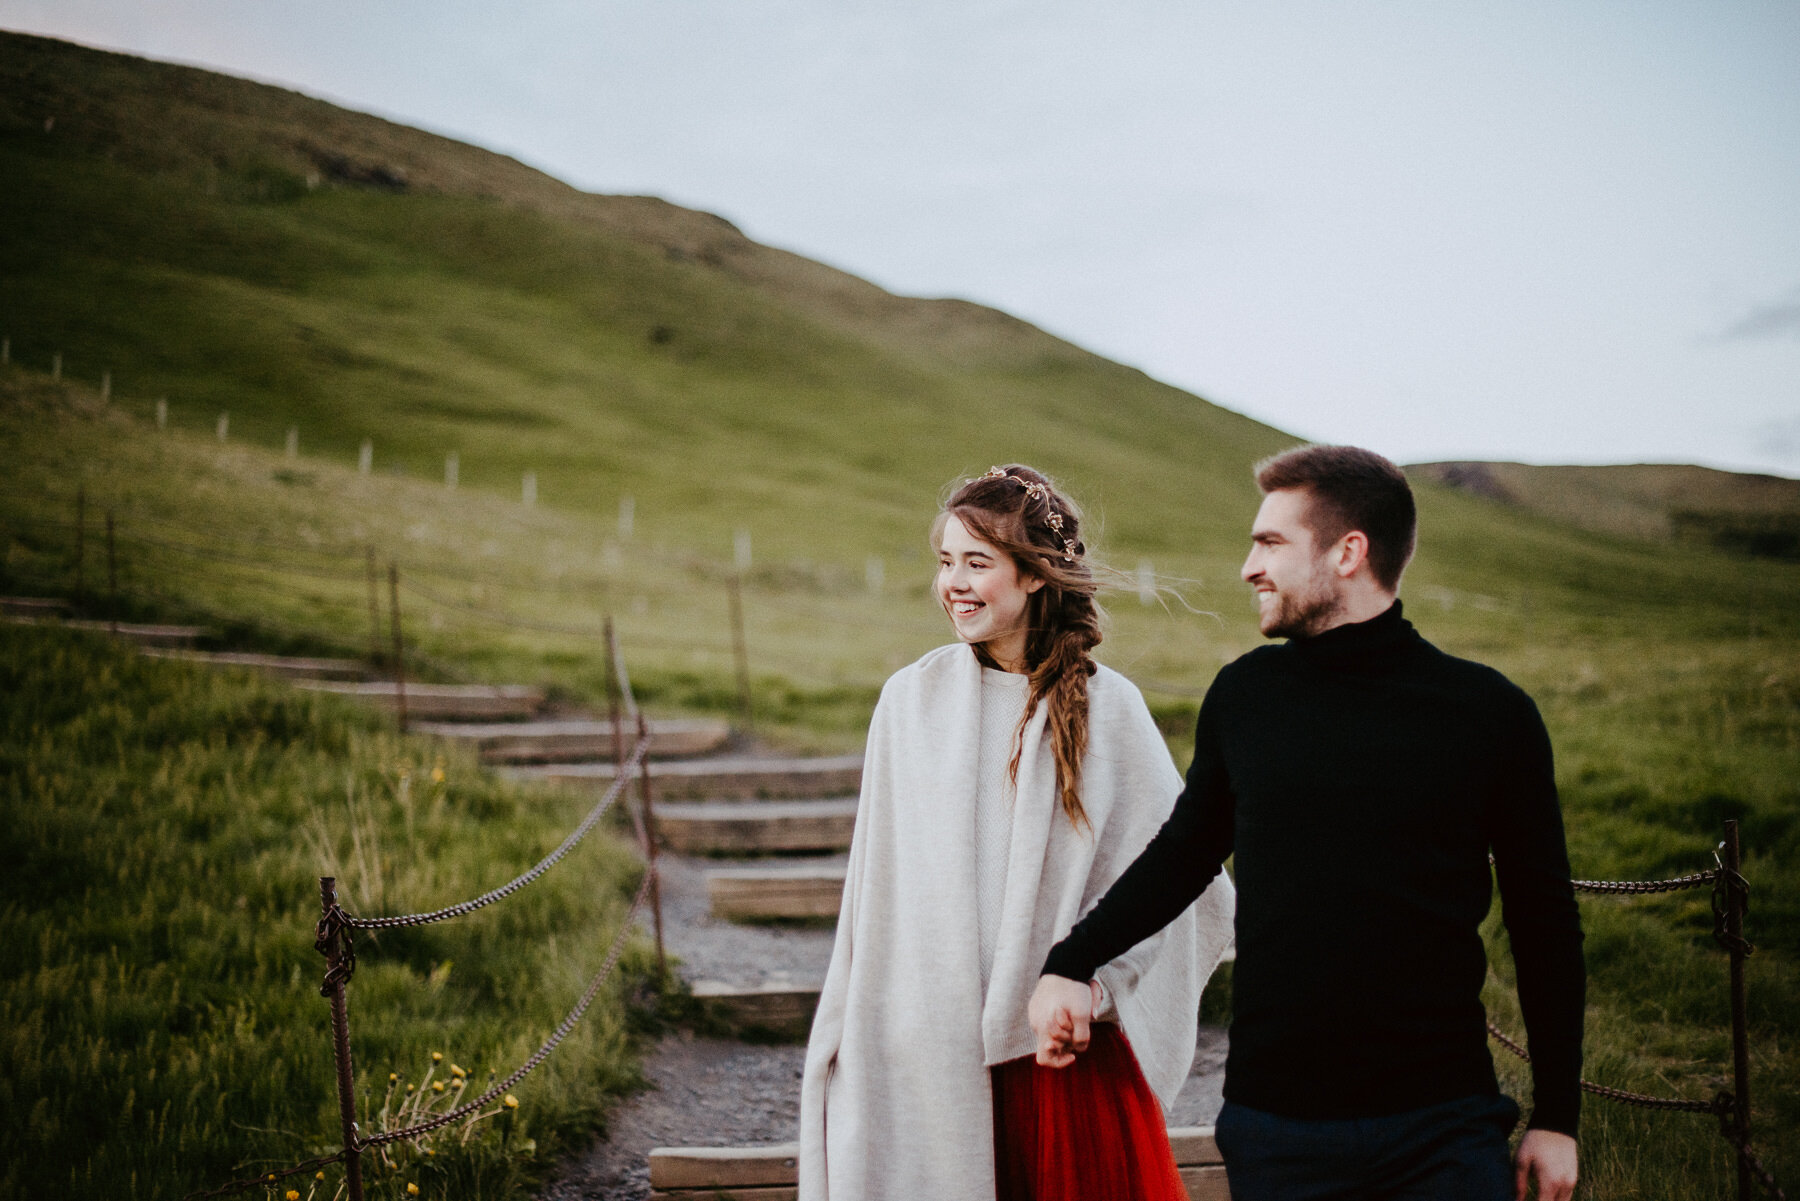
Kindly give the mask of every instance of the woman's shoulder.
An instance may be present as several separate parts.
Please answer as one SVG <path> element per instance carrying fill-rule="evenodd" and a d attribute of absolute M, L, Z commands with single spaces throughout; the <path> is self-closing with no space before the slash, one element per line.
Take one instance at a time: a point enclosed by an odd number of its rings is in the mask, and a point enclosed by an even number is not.
<path fill-rule="evenodd" d="M 975 661 L 972 649 L 966 644 L 958 642 L 939 647 L 927 652 L 912 663 L 893 673 L 883 685 L 882 694 L 886 696 L 931 686 L 935 681 L 968 671 Z"/>
<path fill-rule="evenodd" d="M 1132 681 L 1116 670 L 1097 663 L 1096 668 L 1090 679 L 1088 689 L 1090 709 L 1096 706 L 1115 707 L 1123 709 L 1148 709 L 1142 693 Z"/>

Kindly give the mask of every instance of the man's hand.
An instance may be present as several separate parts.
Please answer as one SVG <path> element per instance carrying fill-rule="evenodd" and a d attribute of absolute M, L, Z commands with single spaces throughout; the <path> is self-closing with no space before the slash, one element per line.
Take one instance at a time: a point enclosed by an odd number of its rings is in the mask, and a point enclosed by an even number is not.
<path fill-rule="evenodd" d="M 1044 975 L 1040 980 L 1031 999 L 1028 1011 L 1032 1027 L 1039 1040 L 1036 1061 L 1042 1065 L 1057 1068 L 1065 1067 L 1074 1062 L 1076 1054 L 1086 1050 L 1089 1044 L 1089 1026 L 1093 1012 L 1093 994 L 1089 984 L 1053 975 Z"/>
<path fill-rule="evenodd" d="M 1578 1153 L 1576 1140 L 1568 1135 L 1545 1129 L 1528 1129 L 1521 1141 L 1515 1156 L 1516 1201 L 1526 1201 L 1529 1182 L 1535 1181 L 1538 1201 L 1571 1201 L 1578 1174 Z"/>

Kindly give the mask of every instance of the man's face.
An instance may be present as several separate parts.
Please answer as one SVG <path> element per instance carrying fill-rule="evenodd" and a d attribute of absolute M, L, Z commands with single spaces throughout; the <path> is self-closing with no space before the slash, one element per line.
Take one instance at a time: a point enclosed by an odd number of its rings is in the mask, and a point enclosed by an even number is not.
<path fill-rule="evenodd" d="M 1330 567 L 1327 552 L 1332 548 L 1316 546 L 1316 538 L 1306 520 L 1311 498 L 1301 490 L 1278 490 L 1266 494 L 1253 524 L 1252 548 L 1239 574 L 1254 590 L 1261 633 L 1268 638 L 1312 636 L 1330 627 L 1341 609 L 1344 582 Z"/>

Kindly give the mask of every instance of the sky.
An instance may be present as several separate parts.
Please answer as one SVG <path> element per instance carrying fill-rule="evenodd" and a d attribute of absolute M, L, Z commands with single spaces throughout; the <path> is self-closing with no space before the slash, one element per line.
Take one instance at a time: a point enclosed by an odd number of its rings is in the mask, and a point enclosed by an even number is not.
<path fill-rule="evenodd" d="M 652 194 L 728 217 L 754 239 L 823 260 L 906 295 L 962 297 L 1001 308 L 1092 350 L 1311 440 L 1366 444 L 1398 460 L 1509 459 L 1540 463 L 1687 462 L 1800 477 L 1800 5 L 1788 0 L 1525 0 L 1445 2 L 1093 0 L 514 0 L 0 0 L 0 25 L 258 78 L 500 150 L 590 191 Z"/>

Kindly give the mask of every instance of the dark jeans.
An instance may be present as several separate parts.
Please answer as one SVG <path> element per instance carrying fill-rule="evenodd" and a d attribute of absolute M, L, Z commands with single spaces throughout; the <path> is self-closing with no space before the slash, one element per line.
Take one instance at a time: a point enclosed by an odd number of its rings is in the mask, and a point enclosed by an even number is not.
<path fill-rule="evenodd" d="M 1216 1123 L 1216 1142 L 1225 1161 L 1232 1201 L 1512 1201 L 1514 1181 L 1507 1142 L 1520 1114 L 1516 1103 L 1504 1096 L 1476 1095 L 1416 1110 L 1366 1119 L 1303 1120 L 1287 1118 L 1227 1102 Z"/>

